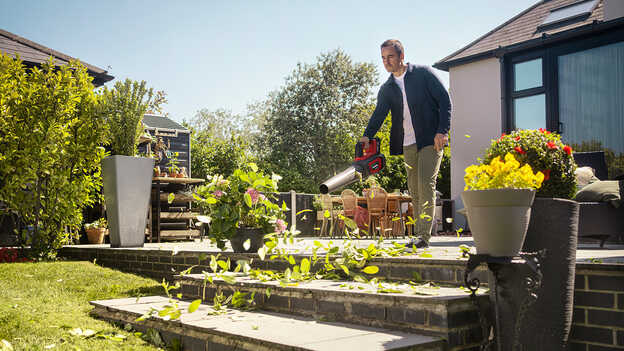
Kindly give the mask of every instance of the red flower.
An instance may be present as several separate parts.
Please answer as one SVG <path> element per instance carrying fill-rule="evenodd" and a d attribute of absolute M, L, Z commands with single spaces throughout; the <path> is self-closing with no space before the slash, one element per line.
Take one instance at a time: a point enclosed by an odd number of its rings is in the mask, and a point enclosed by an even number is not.
<path fill-rule="evenodd" d="M 569 155 L 571 155 L 572 151 L 572 148 L 570 146 L 566 145 L 563 147 L 563 151 L 564 151 Z"/>
<path fill-rule="evenodd" d="M 554 142 L 550 141 L 546 143 L 546 144 L 549 149 L 558 149 L 558 147 Z"/>
<path fill-rule="evenodd" d="M 549 169 L 547 169 L 541 172 L 544 174 L 544 181 L 547 181 L 550 177 L 551 170 Z"/>
<path fill-rule="evenodd" d="M 498 141 L 502 141 L 502 139 L 507 135 L 505 133 L 501 133 L 503 134 L 499 137 Z"/>
<path fill-rule="evenodd" d="M 514 138 L 517 142 L 518 141 L 522 138 L 519 136 L 518 136 Z"/>
<path fill-rule="evenodd" d="M 547 130 L 546 130 L 543 128 L 539 128 L 539 131 L 544 134 L 551 134 L 551 132 Z"/>
<path fill-rule="evenodd" d="M 520 154 L 524 155 L 525 153 L 526 155 L 526 151 L 524 151 L 521 147 L 515 147 L 514 150 Z"/>

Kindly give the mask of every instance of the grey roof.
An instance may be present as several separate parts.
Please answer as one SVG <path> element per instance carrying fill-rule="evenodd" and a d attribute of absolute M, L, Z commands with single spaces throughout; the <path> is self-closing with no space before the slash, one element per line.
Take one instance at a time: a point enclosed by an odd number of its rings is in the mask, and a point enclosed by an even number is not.
<path fill-rule="evenodd" d="M 477 59 L 496 56 L 496 51 L 526 43 L 544 41 L 550 38 L 563 38 L 566 33 L 586 27 L 590 30 L 600 29 L 595 24 L 602 23 L 604 18 L 603 9 L 603 0 L 599 0 L 590 15 L 577 21 L 568 22 L 558 26 L 539 28 L 542 23 L 551 11 L 568 5 L 580 2 L 579 0 L 542 0 L 464 47 L 435 63 L 434 67 L 445 70 L 454 65 L 473 61 Z"/>
<path fill-rule="evenodd" d="M 167 117 L 157 115 L 145 114 L 143 119 L 143 123 L 145 126 L 145 128 L 162 129 L 178 130 L 180 131 L 189 132 L 189 130 L 178 123 Z"/>
<path fill-rule="evenodd" d="M 59 52 L 4 30 L 0 29 L 0 51 L 14 57 L 19 54 L 20 59 L 26 64 L 35 65 L 39 65 L 45 62 L 52 56 L 57 65 L 65 65 L 71 60 L 77 60 L 87 68 L 88 72 L 94 79 L 92 84 L 99 86 L 115 78 L 107 73 L 107 71 L 98 67 L 88 64 L 68 55 Z"/>

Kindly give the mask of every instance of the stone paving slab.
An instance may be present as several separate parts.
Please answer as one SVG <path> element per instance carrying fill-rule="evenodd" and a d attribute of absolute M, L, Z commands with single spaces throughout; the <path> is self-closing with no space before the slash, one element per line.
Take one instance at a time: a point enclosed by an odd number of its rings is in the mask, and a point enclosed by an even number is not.
<path fill-rule="evenodd" d="M 432 261 L 462 261 L 467 259 L 461 257 L 459 246 L 465 245 L 471 248 L 471 252 L 475 253 L 473 237 L 433 236 L 428 249 L 418 250 L 410 255 L 400 257 L 395 259 Z M 600 248 L 598 242 L 585 242 L 578 245 L 577 256 L 577 262 L 589 262 L 599 260 L 603 263 L 609 263 L 624 264 L 624 244 L 607 243 L 604 248 Z M 202 241 L 197 239 L 193 241 L 158 243 L 147 243 L 141 248 L 116 248 L 112 250 L 145 250 L 149 251 L 158 250 L 173 252 L 222 252 L 207 239 Z M 352 242 L 359 248 L 366 248 L 372 243 L 377 243 L 377 240 L 359 239 L 352 240 L 305 237 L 296 238 L 295 244 L 286 246 L 292 253 L 311 254 L 314 241 L 318 241 L 326 245 L 331 241 L 334 246 L 342 245 L 347 242 Z M 402 244 L 406 243 L 408 239 L 387 239 L 382 242 L 382 247 L 392 247 L 394 242 Z M 110 248 L 110 244 L 102 244 L 98 245 L 81 245 L 73 247 L 88 248 Z M 232 252 L 228 244 L 226 252 Z M 425 251 L 427 255 L 422 255 Z"/>
<path fill-rule="evenodd" d="M 198 339 L 207 340 L 205 344 L 217 341 L 222 347 L 224 336 L 232 341 L 221 349 L 252 350 L 259 349 L 294 350 L 358 350 L 362 351 L 373 350 L 442 350 L 445 342 L 435 337 L 343 323 L 327 322 L 320 322 L 310 318 L 267 312 L 228 310 L 225 314 L 209 315 L 210 307 L 203 305 L 193 313 L 187 313 L 189 302 L 176 300 L 183 312 L 182 317 L 179 321 L 166 321 L 161 318 L 154 317 L 148 320 L 151 326 L 168 333 L 178 334 L 183 343 L 187 335 L 192 335 L 196 347 Z M 91 301 L 96 308 L 93 313 L 103 318 L 126 322 L 134 319 L 152 308 L 160 308 L 170 300 L 165 297 L 144 297 L 133 304 L 128 304 L 130 299 Z M 198 348 L 185 346 L 185 349 L 202 349 L 200 344 Z M 245 341 L 242 345 L 240 339 Z"/>

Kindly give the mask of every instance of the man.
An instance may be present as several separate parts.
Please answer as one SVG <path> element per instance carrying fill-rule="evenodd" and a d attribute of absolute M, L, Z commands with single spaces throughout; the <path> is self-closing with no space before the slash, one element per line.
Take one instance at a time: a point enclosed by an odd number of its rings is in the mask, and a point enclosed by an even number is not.
<path fill-rule="evenodd" d="M 391 39 L 381 44 L 381 54 L 384 66 L 391 75 L 379 90 L 376 107 L 360 141 L 367 146 L 369 139 L 375 136 L 389 112 L 392 111 L 392 122 L 390 134 L 390 155 L 404 155 L 408 179 L 408 185 L 414 208 L 416 238 L 408 243 L 409 247 L 415 246 L 419 248 L 428 247 L 434 218 L 436 181 L 442 157 L 444 147 L 448 142 L 450 123 L 451 104 L 448 93 L 438 78 L 429 67 L 404 62 L 404 49 L 399 40 Z"/>

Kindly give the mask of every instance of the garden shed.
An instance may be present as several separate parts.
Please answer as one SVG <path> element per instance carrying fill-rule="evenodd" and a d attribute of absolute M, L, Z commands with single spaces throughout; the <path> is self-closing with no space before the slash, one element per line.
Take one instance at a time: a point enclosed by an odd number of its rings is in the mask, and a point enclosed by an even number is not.
<path fill-rule="evenodd" d="M 177 159 L 178 161 L 177 166 L 181 168 L 185 167 L 187 171 L 187 175 L 191 178 L 190 156 L 190 131 L 178 123 L 167 117 L 163 116 L 148 114 L 144 114 L 143 123 L 145 127 L 145 131 L 149 133 L 153 139 L 152 146 L 161 138 L 168 151 L 167 156 L 162 159 L 158 165 L 164 170 L 168 167 L 173 153 L 178 153 Z M 139 145 L 139 152 L 146 153 L 146 144 Z"/>

